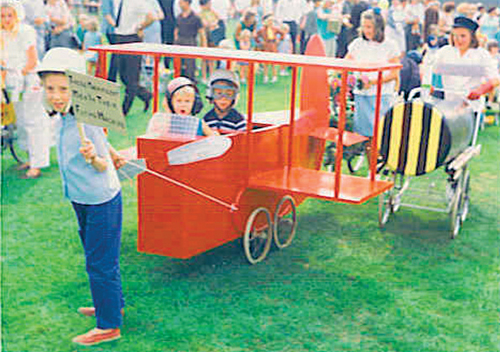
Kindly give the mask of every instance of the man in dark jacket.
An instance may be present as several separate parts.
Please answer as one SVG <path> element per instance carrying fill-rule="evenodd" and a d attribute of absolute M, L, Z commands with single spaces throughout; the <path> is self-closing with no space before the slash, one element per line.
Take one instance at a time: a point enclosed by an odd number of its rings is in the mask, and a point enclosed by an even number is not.
<path fill-rule="evenodd" d="M 162 44 L 174 44 L 174 31 L 176 24 L 174 12 L 174 0 L 159 0 L 160 5 L 162 10 L 164 14 L 164 18 L 161 22 L 162 30 Z M 169 57 L 165 57 L 164 63 L 166 68 L 169 68 L 170 59 Z"/>

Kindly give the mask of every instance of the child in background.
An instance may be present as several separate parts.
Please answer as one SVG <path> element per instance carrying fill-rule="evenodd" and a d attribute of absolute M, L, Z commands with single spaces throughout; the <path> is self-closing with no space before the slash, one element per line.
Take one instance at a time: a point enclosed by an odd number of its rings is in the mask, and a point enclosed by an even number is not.
<path fill-rule="evenodd" d="M 278 52 L 284 54 L 292 54 L 292 48 L 293 48 L 291 40 L 290 29 L 289 25 L 285 23 L 284 22 L 281 26 L 281 31 L 282 31 L 284 35 L 283 39 L 278 45 Z M 280 76 L 288 76 L 289 74 L 287 70 L 286 71 L 286 66 L 281 66 L 280 72 Z"/>
<path fill-rule="evenodd" d="M 252 34 L 252 36 L 255 36 L 257 24 L 256 18 L 256 14 L 251 10 L 247 9 L 239 23 L 236 26 L 234 34 L 234 41 L 236 49 L 240 50 L 239 45 L 240 36 L 243 30 L 248 29 Z M 257 45 L 252 45 L 257 48 Z"/>
<path fill-rule="evenodd" d="M 246 29 L 241 32 L 240 37 L 239 44 L 240 50 L 252 50 L 251 39 L 252 34 L 251 33 L 248 29 Z M 246 79 L 248 75 L 248 62 L 243 62 L 243 61 L 238 63 L 239 67 L 240 78 L 242 83 L 246 83 Z"/>
<path fill-rule="evenodd" d="M 148 124 L 146 135 L 155 138 L 163 138 L 170 134 L 188 136 L 193 138 L 196 136 L 209 136 L 217 134 L 212 131 L 204 121 L 194 116 L 201 111 L 203 105 L 196 86 L 191 80 L 185 77 L 179 77 L 174 79 L 168 84 L 166 93 L 162 104 L 165 111 L 164 113 L 160 112 L 154 114 Z"/>
<path fill-rule="evenodd" d="M 88 48 L 93 46 L 102 44 L 102 34 L 99 30 L 99 20 L 95 17 L 90 17 L 86 22 L 86 31 L 83 42 L 83 49 L 85 52 L 85 56 L 87 63 L 87 74 L 94 75 L 95 73 L 98 55 L 97 52 L 89 51 Z"/>
<path fill-rule="evenodd" d="M 215 107 L 205 115 L 203 119 L 211 129 L 215 129 L 219 132 L 225 132 L 244 131 L 246 128 L 246 122 L 244 117 L 234 108 L 239 92 L 239 84 L 237 75 L 233 72 L 228 70 L 215 70 L 210 79 L 209 84 L 209 88 L 207 92 L 207 98 Z"/>
<path fill-rule="evenodd" d="M 425 44 L 428 51 L 434 53 L 439 49 L 439 26 L 434 24 L 429 26 L 429 34 Z"/>
<path fill-rule="evenodd" d="M 82 45 L 82 50 L 84 50 L 83 47 L 84 37 L 87 30 L 87 20 L 88 22 L 89 18 L 90 17 L 85 14 L 79 14 L 77 18 L 77 24 L 76 35 L 79 41 Z"/>
<path fill-rule="evenodd" d="M 284 35 L 280 28 L 274 25 L 274 19 L 273 15 L 269 14 L 263 17 L 263 26 L 257 33 L 255 41 L 257 45 L 261 45 L 263 51 L 278 53 L 278 43 L 283 39 Z M 275 65 L 264 65 L 264 75 L 263 82 L 267 84 L 269 80 L 268 77 L 269 66 L 271 66 L 272 76 L 271 83 L 277 82 L 276 69 Z"/>
<path fill-rule="evenodd" d="M 69 69 L 81 73 L 85 73 L 85 59 L 77 52 L 67 48 L 55 48 L 47 52 L 37 71 L 43 82 L 45 98 L 48 106 L 53 112 L 57 151 L 64 195 L 71 201 L 78 221 L 80 238 L 84 249 L 86 266 L 94 307 L 84 307 L 77 309 L 81 314 L 87 316 L 95 316 L 96 327 L 85 334 L 75 337 L 72 342 L 87 346 L 119 339 L 124 305 L 122 290 L 119 261 L 121 240 L 122 212 L 121 189 L 116 169 L 124 165 L 125 161 L 109 144 L 102 127 L 80 124 L 76 121 L 71 104 L 71 92 L 65 70 Z M 80 135 L 83 129 L 85 138 Z"/>

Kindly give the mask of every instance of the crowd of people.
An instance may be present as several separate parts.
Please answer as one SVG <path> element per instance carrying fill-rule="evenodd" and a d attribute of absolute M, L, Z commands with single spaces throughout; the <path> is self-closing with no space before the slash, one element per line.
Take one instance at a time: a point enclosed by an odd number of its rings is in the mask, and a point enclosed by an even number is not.
<path fill-rule="evenodd" d="M 29 162 L 18 167 L 26 172 L 23 178 L 38 178 L 41 174 L 40 169 L 49 166 L 49 152 L 54 135 L 65 195 L 71 202 L 78 221 L 80 238 L 83 245 L 94 307 L 80 307 L 80 314 L 96 317 L 96 328 L 72 340 L 80 345 L 90 345 L 119 339 L 125 303 L 123 298 L 119 265 L 122 211 L 120 186 L 116 171 L 125 161 L 110 145 L 102 128 L 91 126 L 79 127 L 71 106 L 71 95 L 66 69 L 93 74 L 96 68 L 97 55 L 87 49 L 91 46 L 107 42 L 111 44 L 145 42 L 277 52 L 287 54 L 303 54 L 310 38 L 317 33 L 322 40 L 327 56 L 367 62 L 403 63 L 403 69 L 388 72 L 382 76 L 381 114 L 389 108 L 397 86 L 401 90 L 410 89 L 413 77 L 436 88 L 449 89 L 463 88 L 478 114 L 482 109 L 481 97 L 492 92 L 500 84 L 498 44 L 500 37 L 499 9 L 479 4 L 410 0 L 201 0 L 194 5 L 191 0 L 70 0 L 1 0 L 1 34 L 0 38 L 2 85 L 14 103 L 20 144 L 29 153 Z M 245 117 L 236 110 L 238 94 L 247 77 L 247 65 L 240 63 L 237 68 L 219 67 L 217 62 L 205 61 L 197 69 L 195 59 L 182 60 L 181 76 L 170 80 L 166 89 L 162 112 L 156 113 L 148 123 L 147 135 L 161 137 L 178 127 L 177 133 L 210 136 L 229 131 L 242 131 L 246 129 Z M 144 102 L 144 112 L 149 109 L 152 94 L 139 77 L 152 74 L 152 59 L 136 56 L 112 55 L 107 79 L 114 81 L 119 77 L 126 87 L 122 110 L 127 115 L 136 96 Z M 372 137 L 377 75 L 366 74 L 359 77 L 354 91 L 355 103 L 354 132 Z M 424 68 L 447 63 L 481 66 L 485 69 L 474 76 L 459 75 L 454 77 L 440 76 Z M 272 84 L 278 80 L 278 75 L 288 75 L 287 68 L 263 65 L 262 84 Z M 201 82 L 207 84 L 207 100 L 214 107 L 201 119 L 194 116 L 202 111 L 203 101 L 196 85 Z M 166 57 L 163 70 L 169 70 L 170 62 Z M 227 27 L 236 28 L 230 34 Z"/>

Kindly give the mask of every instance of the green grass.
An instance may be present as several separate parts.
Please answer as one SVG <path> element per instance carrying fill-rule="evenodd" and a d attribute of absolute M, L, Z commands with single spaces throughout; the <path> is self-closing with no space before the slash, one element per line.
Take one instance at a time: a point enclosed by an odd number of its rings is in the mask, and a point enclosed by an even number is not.
<path fill-rule="evenodd" d="M 2 155 L 2 291 L 2 342 L 4 351 L 14 352 L 59 351 L 239 351 L 305 351 L 490 352 L 499 351 L 499 312 L 500 240 L 499 127 L 487 127 L 481 134 L 482 154 L 471 162 L 472 184 L 470 214 L 457 239 L 449 240 L 447 215 L 403 208 L 392 217 L 384 230 L 379 229 L 377 221 L 377 199 L 358 206 L 309 199 L 298 208 L 298 235 L 291 247 L 281 251 L 273 250 L 264 262 L 254 266 L 247 265 L 240 241 L 235 241 L 188 260 L 180 260 L 138 253 L 136 249 L 137 223 L 137 193 L 134 183 L 123 183 L 124 213 L 121 265 L 126 311 L 121 340 L 92 348 L 75 347 L 70 338 L 93 328 L 95 321 L 76 314 L 77 307 L 91 304 L 82 248 L 77 233 L 77 223 L 69 202 L 62 197 L 59 173 L 54 154 L 51 165 L 38 180 L 21 180 L 10 155 Z M 288 105 L 284 79 L 276 86 L 257 85 L 256 111 L 287 109 Z M 124 137 L 111 132 L 110 140 L 118 149 L 133 145 L 135 136 L 144 132 L 149 117 L 141 112 L 142 104 L 137 102 L 127 120 L 129 135 Z M 430 178 L 443 179 L 446 175 L 439 169 Z M 239 106 L 246 106 L 243 97 Z"/>

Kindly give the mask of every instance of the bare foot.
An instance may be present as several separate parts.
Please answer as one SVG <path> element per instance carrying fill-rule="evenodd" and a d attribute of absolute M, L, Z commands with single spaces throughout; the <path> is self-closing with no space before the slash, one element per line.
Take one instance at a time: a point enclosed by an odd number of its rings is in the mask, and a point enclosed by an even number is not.
<path fill-rule="evenodd" d="M 41 176 L 41 172 L 40 169 L 36 168 L 30 168 L 26 173 L 26 174 L 21 177 L 24 179 L 35 179 L 40 177 Z"/>

